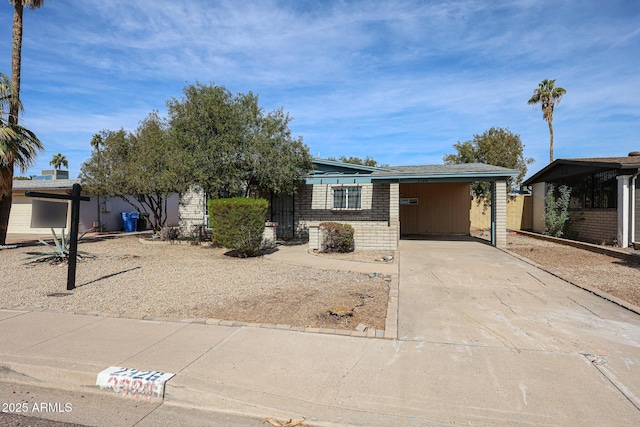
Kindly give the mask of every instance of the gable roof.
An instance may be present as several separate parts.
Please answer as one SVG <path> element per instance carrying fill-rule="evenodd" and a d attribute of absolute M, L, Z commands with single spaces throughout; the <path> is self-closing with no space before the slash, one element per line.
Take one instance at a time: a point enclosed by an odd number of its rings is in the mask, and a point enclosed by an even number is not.
<path fill-rule="evenodd" d="M 459 182 L 492 181 L 505 179 L 509 177 L 516 177 L 519 172 L 515 170 L 502 167 L 478 163 L 404 166 L 394 166 L 382 168 L 354 165 L 333 161 L 327 161 L 320 159 L 314 159 L 313 163 L 318 168 L 310 172 L 306 179 L 306 184 L 343 184 L 407 182 Z"/>
<path fill-rule="evenodd" d="M 387 168 L 374 167 L 370 166 L 360 165 L 331 160 L 323 159 L 313 159 L 314 169 L 314 173 L 323 172 L 335 172 L 340 171 L 348 173 L 370 173 L 384 170 Z"/>
<path fill-rule="evenodd" d="M 579 175 L 595 173 L 608 170 L 618 170 L 620 174 L 632 174 L 636 172 L 640 169 L 640 156 L 631 154 L 625 157 L 610 157 L 558 159 L 548 165 L 524 181 L 523 185 L 529 185 L 540 182 Z"/>

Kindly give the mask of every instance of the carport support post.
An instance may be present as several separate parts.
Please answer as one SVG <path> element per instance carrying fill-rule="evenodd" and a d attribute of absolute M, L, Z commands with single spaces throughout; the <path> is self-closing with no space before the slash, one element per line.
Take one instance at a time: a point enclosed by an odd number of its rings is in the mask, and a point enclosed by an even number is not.
<path fill-rule="evenodd" d="M 506 184 L 506 180 L 499 180 L 492 183 L 491 212 L 491 242 L 493 246 L 503 249 L 507 247 L 506 236 L 506 205 L 507 201 Z"/>
<path fill-rule="evenodd" d="M 496 195 L 495 182 L 491 182 L 491 209 L 490 213 L 491 221 L 491 245 L 496 246 L 496 221 L 495 215 L 496 203 Z"/>

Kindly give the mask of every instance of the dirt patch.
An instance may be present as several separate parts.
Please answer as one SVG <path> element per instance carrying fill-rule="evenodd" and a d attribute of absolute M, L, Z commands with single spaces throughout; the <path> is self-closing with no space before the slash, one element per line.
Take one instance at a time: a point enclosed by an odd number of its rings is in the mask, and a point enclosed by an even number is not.
<path fill-rule="evenodd" d="M 320 257 L 359 262 L 364 262 L 384 264 L 396 262 L 397 257 L 394 251 L 384 251 L 368 250 L 356 251 L 345 253 L 324 253 L 317 250 L 313 250 L 313 254 Z"/>

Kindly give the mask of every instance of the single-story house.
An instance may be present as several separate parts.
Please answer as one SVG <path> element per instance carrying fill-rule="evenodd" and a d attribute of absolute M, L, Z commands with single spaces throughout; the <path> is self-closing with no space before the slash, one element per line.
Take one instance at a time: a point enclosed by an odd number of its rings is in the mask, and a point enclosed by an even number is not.
<path fill-rule="evenodd" d="M 350 224 L 355 230 L 355 244 L 358 249 L 396 250 L 398 246 L 398 240 L 403 237 L 451 234 L 470 235 L 470 183 L 478 181 L 492 182 L 493 193 L 491 210 L 492 244 L 499 247 L 506 247 L 506 178 L 517 176 L 518 172 L 512 169 L 476 163 L 471 164 L 386 167 L 382 168 L 357 165 L 321 159 L 314 159 L 314 168 L 305 178 L 295 195 L 287 196 L 265 195 L 270 202 L 269 220 L 277 224 L 277 238 L 308 238 L 310 248 L 317 249 L 320 245 L 319 224 L 330 221 Z M 195 189 L 181 196 L 180 207 L 180 224 L 184 230 L 207 223 L 206 198 L 202 191 Z"/>
<path fill-rule="evenodd" d="M 32 191 L 56 194 L 71 194 L 73 184 L 81 182 L 76 179 L 51 179 L 37 180 L 13 180 L 13 196 L 8 228 L 8 233 L 21 234 L 50 234 L 50 228 L 31 228 L 31 221 L 35 198 L 26 196 L 25 192 Z M 89 202 L 81 202 L 79 232 L 83 232 L 94 228 L 103 231 L 117 231 L 122 229 L 121 212 L 136 212 L 132 206 L 120 198 L 102 197 L 92 196 Z M 169 198 L 167 211 L 168 215 L 167 224 L 178 224 L 178 194 Z M 67 230 L 70 229 L 71 206 L 70 202 L 45 199 L 49 202 L 55 202 L 67 204 Z"/>
<path fill-rule="evenodd" d="M 637 185 L 637 177 L 640 171 L 640 152 L 632 152 L 626 157 L 558 159 L 527 179 L 523 184 L 532 186 L 533 206 L 533 231 L 543 232 L 545 228 L 545 195 L 550 184 L 558 188 L 564 184 L 571 188 L 568 225 L 565 236 L 577 240 L 601 244 L 614 244 L 621 247 L 628 247 L 634 242 L 640 242 L 640 190 Z"/>

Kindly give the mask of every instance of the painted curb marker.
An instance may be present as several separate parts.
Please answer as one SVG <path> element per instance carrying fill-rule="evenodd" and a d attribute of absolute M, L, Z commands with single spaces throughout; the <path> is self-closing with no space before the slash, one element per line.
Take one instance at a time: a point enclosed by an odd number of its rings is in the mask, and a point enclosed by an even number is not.
<path fill-rule="evenodd" d="M 96 385 L 103 389 L 111 390 L 117 394 L 122 394 L 122 396 L 137 399 L 151 400 L 155 398 L 163 399 L 164 393 L 164 386 L 166 382 L 176 374 L 157 371 L 140 371 L 134 368 L 110 366 L 110 367 L 100 372 L 97 376 Z"/>

